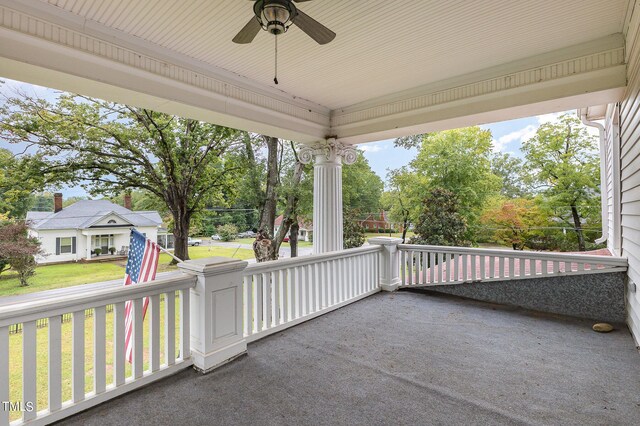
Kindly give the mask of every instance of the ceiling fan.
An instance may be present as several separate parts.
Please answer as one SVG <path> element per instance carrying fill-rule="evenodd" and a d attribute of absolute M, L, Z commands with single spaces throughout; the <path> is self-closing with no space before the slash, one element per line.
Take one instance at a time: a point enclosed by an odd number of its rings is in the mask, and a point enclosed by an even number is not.
<path fill-rule="evenodd" d="M 336 34 L 297 8 L 294 3 L 306 2 L 311 0 L 250 0 L 254 2 L 253 10 L 255 16 L 247 23 L 233 39 L 233 43 L 244 44 L 251 43 L 261 29 L 277 36 L 286 32 L 291 25 L 295 25 L 318 43 L 321 44 L 326 44 L 330 42 L 335 38 Z"/>

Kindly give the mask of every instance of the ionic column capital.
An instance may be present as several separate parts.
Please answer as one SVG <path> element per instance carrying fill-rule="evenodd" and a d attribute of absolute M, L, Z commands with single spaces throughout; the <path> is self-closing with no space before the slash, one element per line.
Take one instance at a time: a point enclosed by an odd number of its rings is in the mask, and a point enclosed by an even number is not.
<path fill-rule="evenodd" d="M 327 163 L 339 164 L 343 163 L 348 165 L 354 163 L 357 159 L 357 151 L 353 146 L 344 144 L 331 137 L 325 141 L 317 143 L 313 145 L 305 145 L 300 148 L 298 155 L 300 161 L 304 164 L 309 164 L 315 159 L 316 163 L 322 164 Z"/>

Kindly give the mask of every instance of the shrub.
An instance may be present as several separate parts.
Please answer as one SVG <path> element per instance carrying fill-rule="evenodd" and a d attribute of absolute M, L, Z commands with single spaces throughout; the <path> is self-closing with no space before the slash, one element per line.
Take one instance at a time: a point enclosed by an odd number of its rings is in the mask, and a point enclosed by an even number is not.
<path fill-rule="evenodd" d="M 97 257 L 98 256 L 102 253 L 102 251 L 100 248 L 96 248 L 94 251 Z"/>
<path fill-rule="evenodd" d="M 116 250 L 116 248 L 114 247 L 109 247 L 109 249 L 108 249 L 110 254 L 113 255 L 114 255 L 114 254 Z"/>
<path fill-rule="evenodd" d="M 224 224 L 226 225 L 221 225 L 217 227 L 217 232 L 220 236 L 222 241 L 233 241 L 236 237 L 238 233 L 238 230 L 236 226 L 232 224 Z"/>

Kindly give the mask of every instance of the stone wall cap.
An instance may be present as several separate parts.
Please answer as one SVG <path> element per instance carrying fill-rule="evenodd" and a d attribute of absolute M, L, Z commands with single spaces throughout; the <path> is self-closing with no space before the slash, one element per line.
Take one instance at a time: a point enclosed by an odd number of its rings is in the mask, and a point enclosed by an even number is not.
<path fill-rule="evenodd" d="M 248 262 L 243 260 L 216 256 L 217 257 L 212 257 L 190 260 L 178 264 L 178 268 L 186 272 L 193 272 L 206 274 L 210 274 L 212 273 L 217 274 L 240 270 L 244 270 L 248 264 Z"/>
<path fill-rule="evenodd" d="M 369 239 L 368 240 L 369 244 L 384 245 L 397 245 L 402 243 L 402 239 L 401 238 L 391 237 L 374 237 Z"/>

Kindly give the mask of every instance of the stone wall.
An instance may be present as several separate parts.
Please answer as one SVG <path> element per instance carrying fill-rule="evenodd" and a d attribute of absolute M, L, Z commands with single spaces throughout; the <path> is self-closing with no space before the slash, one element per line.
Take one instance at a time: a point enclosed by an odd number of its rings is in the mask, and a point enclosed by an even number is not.
<path fill-rule="evenodd" d="M 417 291 L 444 293 L 484 301 L 521 307 L 533 310 L 609 322 L 624 322 L 626 318 L 624 294 L 626 273 L 622 272 L 581 275 L 573 275 L 509 281 L 447 285 L 422 288 Z"/>

